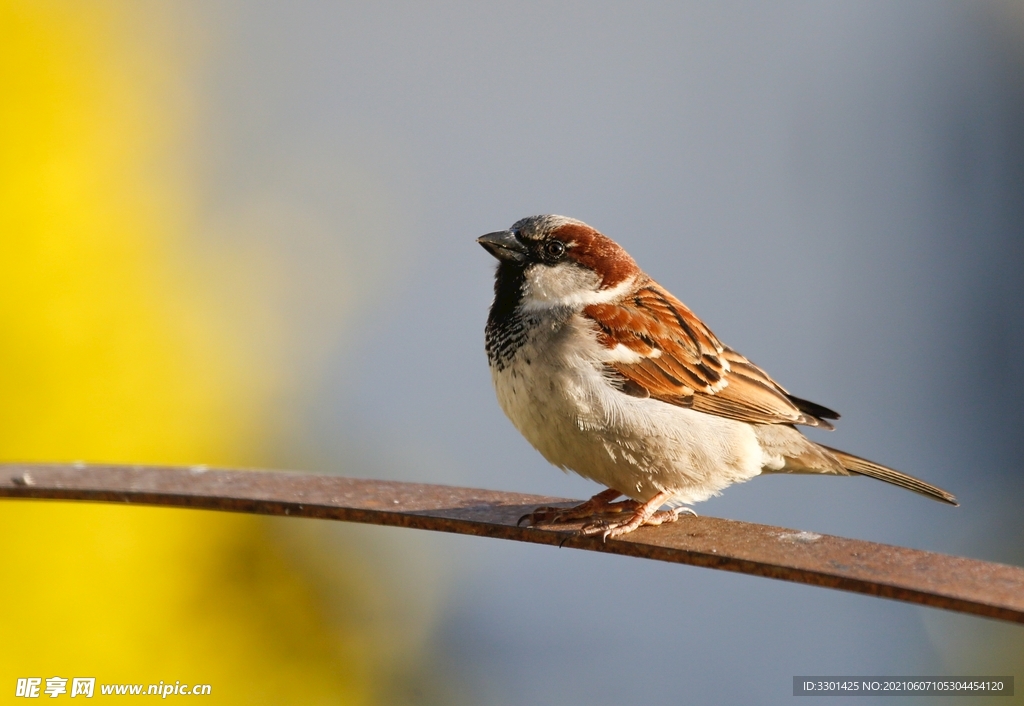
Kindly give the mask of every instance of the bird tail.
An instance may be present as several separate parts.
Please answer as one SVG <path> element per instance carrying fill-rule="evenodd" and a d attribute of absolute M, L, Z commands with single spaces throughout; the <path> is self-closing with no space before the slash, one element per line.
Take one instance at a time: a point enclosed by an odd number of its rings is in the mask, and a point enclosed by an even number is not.
<path fill-rule="evenodd" d="M 909 475 L 833 448 L 821 446 L 837 458 L 845 469 L 853 473 L 867 476 L 881 480 L 955 506 L 959 505 L 958 501 L 951 493 Z"/>

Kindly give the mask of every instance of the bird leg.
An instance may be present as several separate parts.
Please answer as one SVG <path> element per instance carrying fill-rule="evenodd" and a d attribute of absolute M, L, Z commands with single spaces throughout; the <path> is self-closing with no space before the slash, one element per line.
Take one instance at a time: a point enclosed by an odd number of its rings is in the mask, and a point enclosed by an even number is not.
<path fill-rule="evenodd" d="M 534 526 L 540 524 L 555 524 L 584 519 L 590 519 L 595 516 L 636 510 L 639 505 L 637 501 L 627 500 L 616 503 L 611 502 L 623 494 L 613 489 L 609 489 L 599 493 L 588 500 L 574 507 L 564 508 L 545 506 L 537 508 L 533 511 L 519 518 L 517 527 L 527 520 L 527 526 Z"/>
<path fill-rule="evenodd" d="M 632 515 L 622 520 L 611 522 L 600 520 L 586 524 L 578 531 L 580 535 L 590 535 L 601 534 L 604 540 L 621 536 L 629 533 L 642 526 L 653 526 L 676 521 L 681 514 L 697 515 L 691 508 L 679 507 L 668 510 L 658 510 L 671 496 L 670 492 L 663 491 L 644 503 L 637 504 Z"/>

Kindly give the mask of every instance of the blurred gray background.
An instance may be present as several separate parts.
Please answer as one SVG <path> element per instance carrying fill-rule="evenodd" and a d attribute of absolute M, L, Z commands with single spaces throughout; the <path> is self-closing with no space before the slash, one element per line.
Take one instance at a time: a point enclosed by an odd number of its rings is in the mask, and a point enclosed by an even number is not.
<path fill-rule="evenodd" d="M 529 214 L 558 213 L 584 220 L 620 242 L 648 272 L 694 309 L 724 341 L 746 354 L 796 394 L 835 408 L 844 416 L 828 443 L 927 479 L 957 494 L 963 506 L 954 509 L 868 479 L 757 478 L 696 509 L 705 514 L 1024 564 L 1021 469 L 1024 378 L 1024 10 L 1019 2 L 529 3 L 224 3 L 204 5 L 197 23 L 217 38 L 204 72 L 201 166 L 211 238 L 275 251 L 314 293 L 334 292 L 345 319 L 341 338 L 327 342 L 328 360 L 310 361 L 301 346 L 290 352 L 297 377 L 316 369 L 286 406 L 292 441 L 277 451 L 282 466 L 584 498 L 600 488 L 552 469 L 513 429 L 494 400 L 482 342 L 494 262 L 473 240 Z M 1024 642 L 1020 628 L 867 597 L 688 567 L 494 541 L 375 528 L 342 528 L 379 544 L 410 599 L 431 592 L 430 649 L 450 700 L 485 704 L 788 703 L 793 675 L 1023 674 Z M 338 312 L 307 293 L 283 314 L 304 342 Z"/>

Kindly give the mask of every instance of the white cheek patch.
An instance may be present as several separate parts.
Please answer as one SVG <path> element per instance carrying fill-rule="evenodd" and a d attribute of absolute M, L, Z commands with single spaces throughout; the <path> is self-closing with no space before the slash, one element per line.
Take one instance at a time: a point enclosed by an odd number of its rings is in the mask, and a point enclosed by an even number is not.
<path fill-rule="evenodd" d="M 565 307 L 576 309 L 595 304 L 606 303 L 616 299 L 629 290 L 635 278 L 631 277 L 613 287 L 606 289 L 600 289 L 601 280 L 593 271 L 568 262 L 563 262 L 553 266 L 538 264 L 531 266 L 526 272 L 526 287 L 522 303 L 523 309 L 527 311 L 534 311 Z"/>
<path fill-rule="evenodd" d="M 535 264 L 526 271 L 526 290 L 523 304 L 529 305 L 535 303 L 541 308 L 563 305 L 570 299 L 583 293 L 597 291 L 600 281 L 596 274 L 573 264 L 563 262 L 553 266 Z"/>

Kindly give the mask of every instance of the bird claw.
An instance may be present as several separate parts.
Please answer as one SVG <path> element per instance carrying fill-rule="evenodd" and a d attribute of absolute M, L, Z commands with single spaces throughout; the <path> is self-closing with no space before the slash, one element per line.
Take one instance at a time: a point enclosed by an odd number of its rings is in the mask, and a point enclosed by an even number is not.
<path fill-rule="evenodd" d="M 557 524 L 583 520 L 581 528 L 569 532 L 558 544 L 561 548 L 571 537 L 601 535 L 603 541 L 625 535 L 642 526 L 654 526 L 676 521 L 682 513 L 697 517 L 696 513 L 688 507 L 678 507 L 667 510 L 658 509 L 671 496 L 664 492 L 644 503 L 629 499 L 618 502 L 611 502 L 621 495 L 613 490 L 607 490 L 579 505 L 569 508 L 549 506 L 542 506 L 520 517 L 516 523 L 519 527 L 526 521 L 530 527 L 540 524 Z"/>
<path fill-rule="evenodd" d="M 688 514 L 697 517 L 695 511 L 687 507 L 679 507 L 668 510 L 650 512 L 641 506 L 632 516 L 625 520 L 609 523 L 601 519 L 587 523 L 576 532 L 578 536 L 589 536 L 600 534 L 603 542 L 625 535 L 642 526 L 655 526 L 675 522 L 681 515 Z"/>
<path fill-rule="evenodd" d="M 523 522 L 528 522 L 527 526 L 534 526 L 540 524 L 557 524 L 589 519 L 594 516 L 606 513 L 616 514 L 628 511 L 633 512 L 637 505 L 636 501 L 628 500 L 617 502 L 611 502 L 622 495 L 617 491 L 610 489 L 598 494 L 583 503 L 570 507 L 542 506 L 520 517 L 517 522 L 517 526 L 522 526 Z"/>

